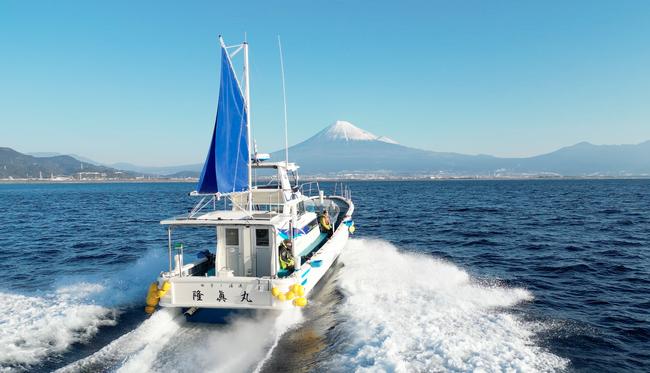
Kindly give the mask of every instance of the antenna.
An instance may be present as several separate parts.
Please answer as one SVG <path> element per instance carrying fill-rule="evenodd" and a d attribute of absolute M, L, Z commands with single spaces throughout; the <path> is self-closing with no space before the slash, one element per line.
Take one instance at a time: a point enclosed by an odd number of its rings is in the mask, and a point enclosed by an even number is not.
<path fill-rule="evenodd" d="M 282 75 L 283 87 L 284 109 L 285 134 L 285 145 L 286 163 L 288 168 L 289 159 L 288 156 L 288 145 L 287 124 L 287 120 L 286 99 L 286 95 L 285 82 L 283 65 L 282 52 L 281 47 L 280 36 L 278 36 L 281 64 Z"/>

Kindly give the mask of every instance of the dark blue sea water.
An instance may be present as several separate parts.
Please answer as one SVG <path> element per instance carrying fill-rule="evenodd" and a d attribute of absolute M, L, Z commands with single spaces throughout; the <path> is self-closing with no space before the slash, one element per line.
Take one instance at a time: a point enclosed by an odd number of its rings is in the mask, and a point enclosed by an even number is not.
<path fill-rule="evenodd" d="M 166 232 L 158 221 L 185 212 L 198 201 L 187 194 L 195 185 L 184 183 L 84 184 L 0 184 L 0 264 L 2 268 L 0 323 L 0 371 L 138 372 L 147 371 L 417 371 L 526 371 L 633 372 L 650 371 L 650 235 L 650 180 L 526 180 L 522 181 L 413 181 L 351 182 L 357 230 L 335 269 L 304 311 L 272 319 L 243 320 L 228 326 L 207 326 L 185 323 L 180 315 L 161 309 L 151 317 L 143 313 L 146 288 L 167 265 Z M 198 239 L 190 234 L 187 238 L 189 253 L 203 249 Z M 327 193 L 334 190 L 334 183 L 320 183 Z"/>

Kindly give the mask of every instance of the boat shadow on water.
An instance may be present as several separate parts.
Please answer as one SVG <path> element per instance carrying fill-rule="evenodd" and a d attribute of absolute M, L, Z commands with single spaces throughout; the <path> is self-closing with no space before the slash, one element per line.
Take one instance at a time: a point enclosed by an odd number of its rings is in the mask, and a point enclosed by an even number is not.
<path fill-rule="evenodd" d="M 266 360 L 262 362 L 256 371 L 263 373 L 280 372 L 308 372 L 317 370 L 321 362 L 328 358 L 328 350 L 333 344 L 330 333 L 337 324 L 337 315 L 334 311 L 343 299 L 343 295 L 336 285 L 339 272 L 343 265 L 340 261 L 336 261 L 330 268 L 320 283 L 315 287 L 310 297 L 308 306 L 302 309 L 303 321 L 289 330 L 281 336 L 275 348 Z"/>

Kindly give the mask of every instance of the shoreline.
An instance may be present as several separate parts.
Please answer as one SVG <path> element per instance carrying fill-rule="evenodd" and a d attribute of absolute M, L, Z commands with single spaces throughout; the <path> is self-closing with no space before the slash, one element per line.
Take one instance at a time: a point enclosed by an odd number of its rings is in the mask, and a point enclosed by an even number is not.
<path fill-rule="evenodd" d="M 34 179 L 28 180 L 24 179 L 20 180 L 14 180 L 0 179 L 0 184 L 91 184 L 114 183 L 193 183 L 198 182 L 198 179 L 194 180 L 172 179 L 135 179 L 113 180 L 46 180 Z"/>
<path fill-rule="evenodd" d="M 410 178 L 406 177 L 402 178 L 306 178 L 299 180 L 303 182 L 318 181 L 325 182 L 376 181 L 440 181 L 509 181 L 562 180 L 650 180 L 650 176 L 585 176 L 581 177 L 577 176 L 569 176 L 565 177 L 487 177 L 483 178 L 469 177 L 427 178 Z M 51 180 L 29 179 L 16 180 L 0 179 L 0 184 L 94 184 L 117 183 L 121 184 L 126 183 L 197 183 L 199 179 L 164 179 L 135 179 L 113 180 Z"/>

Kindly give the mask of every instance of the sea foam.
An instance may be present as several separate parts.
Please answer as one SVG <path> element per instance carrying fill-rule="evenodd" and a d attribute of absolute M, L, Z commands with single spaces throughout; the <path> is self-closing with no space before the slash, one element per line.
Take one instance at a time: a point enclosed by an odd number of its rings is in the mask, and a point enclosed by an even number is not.
<path fill-rule="evenodd" d="M 19 370 L 27 366 L 39 363 L 44 358 L 49 355 L 65 351 L 72 343 L 85 342 L 95 335 L 101 326 L 115 325 L 118 312 L 116 310 L 90 304 L 85 304 L 78 298 L 77 293 L 91 291 L 98 286 L 80 283 L 77 287 L 71 286 L 66 289 L 62 289 L 50 295 L 40 297 L 12 294 L 0 294 L 3 300 L 0 304 L 0 346 L 0 367 L 10 371 L 12 366 Z"/>
<path fill-rule="evenodd" d="M 283 313 L 278 317 L 270 315 L 249 318 L 245 317 L 235 318 L 229 325 L 218 325 L 186 322 L 179 309 L 160 309 L 136 329 L 122 336 L 89 357 L 75 362 L 59 370 L 59 373 L 86 371 L 113 371 L 121 373 L 202 371 L 203 372 L 238 372 L 259 371 L 266 359 L 270 357 L 281 336 L 302 321 L 300 310 L 291 310 Z"/>
<path fill-rule="evenodd" d="M 144 257 L 119 271 L 107 274 L 63 274 L 54 283 L 51 289 L 44 289 L 22 294 L 0 293 L 4 301 L 0 305 L 0 347 L 0 371 L 20 371 L 39 364 L 49 356 L 64 353 L 75 343 L 86 343 L 96 335 L 100 327 L 116 325 L 122 309 L 127 306 L 144 303 L 148 284 L 154 281 L 166 261 L 166 255 L 159 250 L 150 250 Z"/>
<path fill-rule="evenodd" d="M 556 371 L 566 367 L 567 361 L 532 344 L 533 327 L 504 311 L 507 307 L 533 299 L 533 295 L 524 289 L 495 286 L 482 286 L 475 283 L 466 272 L 453 265 L 422 254 L 401 253 L 391 244 L 378 240 L 351 240 L 340 258 L 344 265 L 337 281 L 345 297 L 338 310 L 340 320 L 332 335 L 335 339 L 332 349 L 333 356 L 325 362 L 324 370 L 369 372 L 456 371 L 488 372 L 519 371 Z"/>

